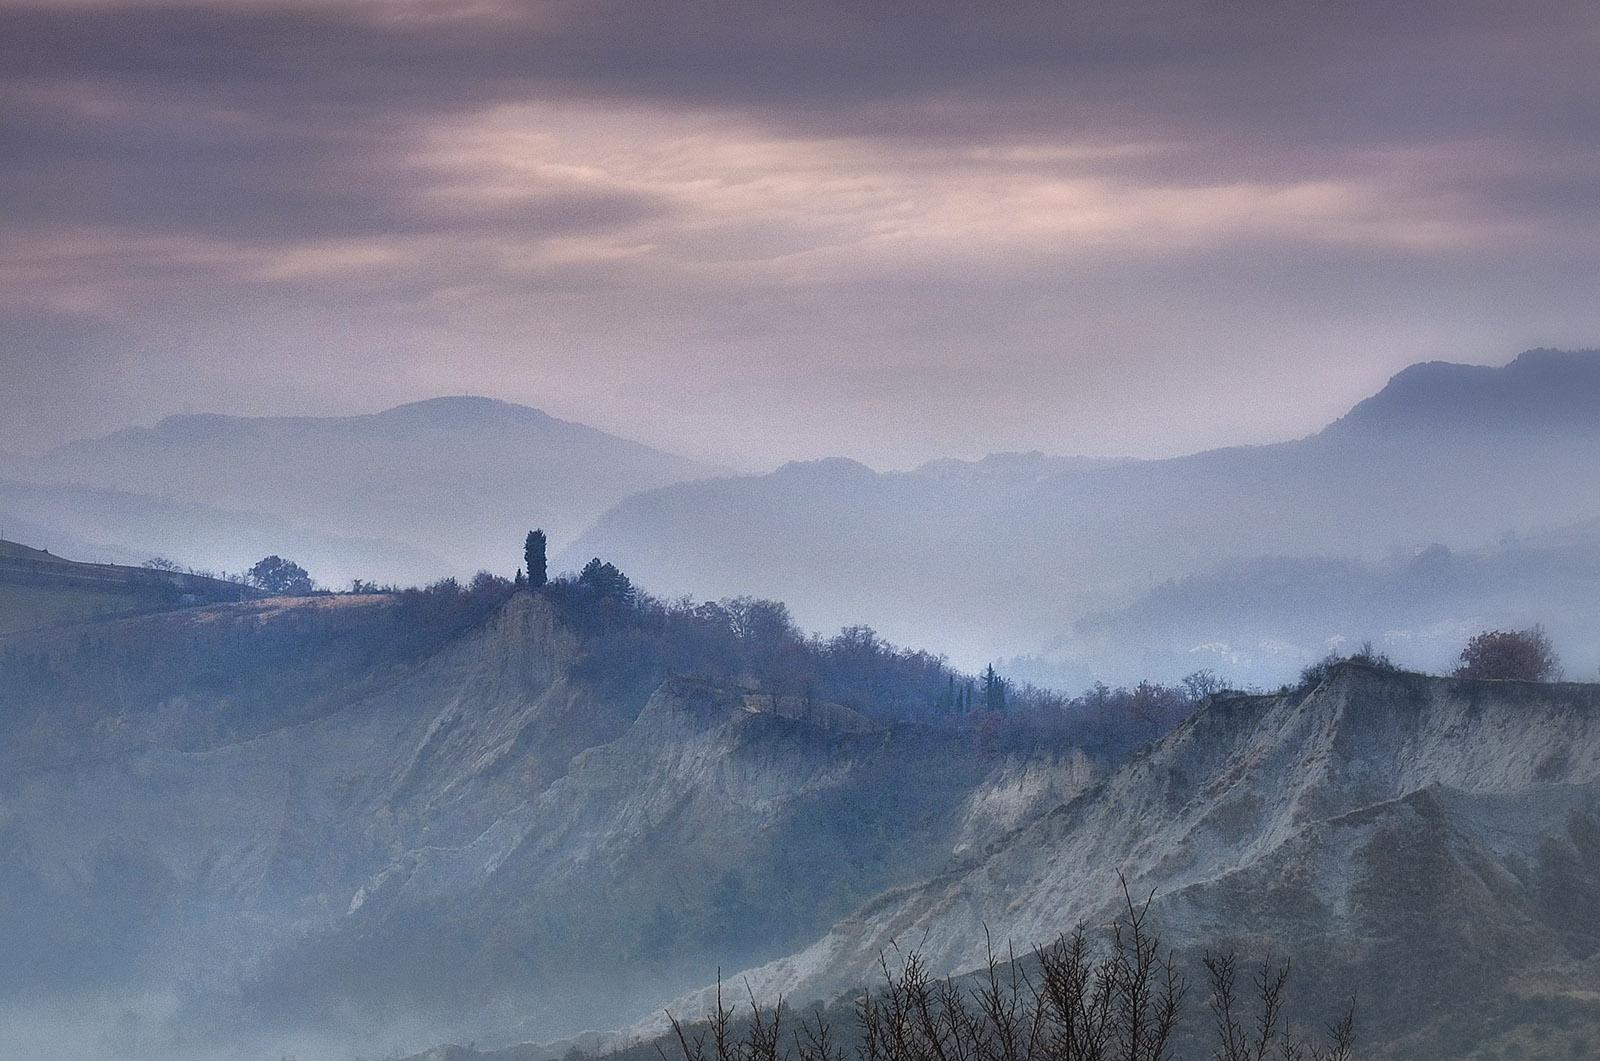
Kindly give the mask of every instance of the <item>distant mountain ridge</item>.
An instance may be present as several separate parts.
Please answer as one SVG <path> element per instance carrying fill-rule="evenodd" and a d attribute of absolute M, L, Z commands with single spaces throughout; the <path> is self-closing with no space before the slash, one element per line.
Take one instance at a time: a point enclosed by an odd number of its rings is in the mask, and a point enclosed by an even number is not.
<path fill-rule="evenodd" d="M 665 592 L 710 596 L 745 592 L 785 599 L 805 625 L 825 629 L 865 620 L 896 641 L 932 645 L 971 666 L 1052 642 L 1076 680 L 1135 681 L 1149 674 L 1139 645 L 1116 646 L 1093 659 L 1073 646 L 1073 627 L 1085 614 L 1119 608 L 1165 580 L 1269 556 L 1344 557 L 1371 563 L 1436 542 L 1460 551 L 1485 547 L 1508 535 L 1531 535 L 1600 517 L 1600 353 L 1531 351 L 1501 369 L 1437 364 L 1413 366 L 1323 432 L 1293 442 L 1222 449 L 1171 459 L 1096 463 L 1025 461 L 1026 474 L 989 474 L 937 464 L 912 473 L 874 473 L 862 465 L 819 462 L 771 473 L 662 488 L 630 497 L 597 521 L 560 559 L 567 564 L 601 554 Z M 1431 658 L 1410 661 L 1430 668 L 1444 663 Z M 1289 677 L 1305 659 L 1286 661 Z M 1350 630 L 1356 640 L 1382 632 Z"/>
<path fill-rule="evenodd" d="M 371 571 L 383 568 L 429 573 L 445 567 L 443 559 L 397 541 L 349 537 L 321 533 L 291 524 L 283 518 L 253 509 L 238 511 L 160 496 L 80 485 L 0 479 L 0 529 L 13 536 L 46 545 L 54 552 L 93 561 L 136 565 L 158 555 L 186 566 L 239 573 L 267 554 L 277 554 L 304 559 L 324 581 L 341 571 Z"/>
<path fill-rule="evenodd" d="M 150 428 L 131 428 L 58 447 L 32 464 L 30 474 L 37 481 L 79 485 L 197 503 L 232 513 L 264 513 L 283 521 L 303 536 L 396 543 L 387 559 L 379 549 L 363 562 L 314 545 L 310 554 L 294 557 L 315 575 L 337 586 L 357 576 L 367 581 L 419 582 L 485 568 L 506 573 L 518 563 L 525 532 L 541 526 L 556 546 L 569 540 L 600 512 L 636 491 L 715 474 L 716 469 L 526 407 L 487 398 L 462 396 L 426 400 L 371 414 L 343 417 L 243 417 L 209 414 L 169 416 Z M 257 558 L 220 555 L 214 545 L 175 537 L 163 550 L 191 564 L 234 567 Z"/>
<path fill-rule="evenodd" d="M 0 483 L 0 522 L 92 558 L 130 561 L 156 551 L 191 565 L 238 571 L 269 551 L 292 556 L 328 585 L 365 581 L 416 583 L 484 568 L 506 573 L 520 562 L 521 537 L 535 525 L 548 531 L 555 570 L 574 569 L 600 555 L 659 592 L 708 598 L 753 594 L 787 600 L 804 626 L 822 631 L 865 621 L 892 639 L 950 653 L 968 667 L 1029 653 L 1048 653 L 1054 683 L 1178 677 L 1161 669 L 1180 665 L 1172 645 L 1096 644 L 1077 635 L 1080 619 L 1125 608 L 1163 582 L 1270 557 L 1342 558 L 1371 565 L 1436 542 L 1462 553 L 1600 518 L 1600 352 L 1531 350 L 1501 368 L 1432 362 L 1411 366 L 1321 432 L 1293 442 L 1228 448 L 1164 460 L 1094 460 L 1029 453 L 929 462 L 911 471 L 880 473 L 847 458 L 794 462 L 766 475 L 733 475 L 511 403 L 468 397 L 430 399 L 363 416 L 255 418 L 190 414 L 64 446 L 28 467 L 33 484 Z M 1297 642 L 1281 661 L 1268 652 L 1251 665 L 1287 676 L 1322 649 Z M 1358 640 L 1412 628 L 1396 622 L 1379 629 L 1340 629 L 1332 635 Z M 1417 620 L 1439 629 L 1476 617 L 1441 614 Z M 1600 617 L 1575 634 L 1600 644 Z M 1444 660 L 1418 655 L 1409 662 L 1433 668 Z M 1513 622 L 1512 614 L 1490 613 L 1485 622 Z"/>
<path fill-rule="evenodd" d="M 302 416 L 247 416 L 207 413 L 174 414 L 160 419 L 152 428 L 132 427 L 121 429 L 104 438 L 137 445 L 153 435 L 171 441 L 214 444 L 245 437 L 310 430 L 324 430 L 360 435 L 375 427 L 393 430 L 427 429 L 453 431 L 468 428 L 497 427 L 534 427 L 549 432 L 566 431 L 595 438 L 615 438 L 597 429 L 556 418 L 537 409 L 487 397 L 463 395 L 420 400 L 373 413 L 330 417 Z M 93 444 L 98 440 L 85 440 L 61 445 L 53 452 L 62 453 Z M 620 439 L 616 440 L 645 451 L 650 447 Z"/>
<path fill-rule="evenodd" d="M 1416 364 L 1395 375 L 1379 393 L 1357 404 L 1351 411 L 1324 430 L 1334 435 L 1375 431 L 1519 432 L 1534 433 L 1556 430 L 1593 430 L 1600 421 L 1600 350 L 1564 351 L 1543 348 L 1525 351 L 1504 367 L 1464 365 L 1439 361 Z"/>

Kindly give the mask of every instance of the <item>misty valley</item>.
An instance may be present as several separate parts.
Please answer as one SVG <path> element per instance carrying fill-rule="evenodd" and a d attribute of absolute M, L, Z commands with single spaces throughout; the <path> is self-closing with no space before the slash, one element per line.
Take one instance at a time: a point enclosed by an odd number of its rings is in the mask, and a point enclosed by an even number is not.
<path fill-rule="evenodd" d="M 737 475 L 499 401 L 453 397 L 347 418 L 177 417 L 8 462 L 0 477 L 0 1054 L 27 1058 L 507 1061 L 998 1061 L 1585 1058 L 1600 1055 L 1600 435 L 1600 353 L 1536 350 L 1500 368 L 1418 364 L 1312 437 L 1160 460 L 1093 460 L 1013 453 L 884 473 L 841 459 Z"/>
<path fill-rule="evenodd" d="M 0 0 L 0 1061 L 1589 1061 L 1600 1049 L 1600 1 L 1533 0 Z"/>

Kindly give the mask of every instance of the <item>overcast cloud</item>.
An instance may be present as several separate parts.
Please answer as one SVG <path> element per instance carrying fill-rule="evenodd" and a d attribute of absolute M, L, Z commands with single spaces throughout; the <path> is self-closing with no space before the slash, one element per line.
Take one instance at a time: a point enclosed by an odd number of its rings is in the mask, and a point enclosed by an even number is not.
<path fill-rule="evenodd" d="M 687 454 L 759 468 L 791 457 L 849 454 L 881 467 L 1002 449 L 1153 455 L 1309 433 L 1416 359 L 1503 362 L 1526 346 L 1599 346 L 1600 12 L 1591 2 L 1473 3 L 1207 0 L 1093 3 L 698 0 L 382 2 L 0 2 L 0 447 L 33 448 L 178 411 L 355 413 L 436 394 L 472 392 L 519 401 Z"/>

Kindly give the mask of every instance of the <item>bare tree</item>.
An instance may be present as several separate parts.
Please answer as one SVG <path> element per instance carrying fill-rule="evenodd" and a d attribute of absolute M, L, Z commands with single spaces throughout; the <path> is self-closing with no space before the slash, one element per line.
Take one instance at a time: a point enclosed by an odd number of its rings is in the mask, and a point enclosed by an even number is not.
<path fill-rule="evenodd" d="M 863 994 L 855 1001 L 859 1061 L 1165 1061 L 1170 1058 L 1188 984 L 1148 923 L 1152 896 L 1136 902 L 1124 881 L 1124 910 L 1111 927 L 1109 946 L 1102 952 L 1093 946 L 1083 926 L 1034 951 L 1031 967 L 1009 954 L 1003 963 L 990 946 L 986 965 L 969 987 L 953 978 L 933 978 L 920 954 L 913 950 L 892 964 L 887 953 L 879 957 L 883 986 Z M 1252 1015 L 1235 994 L 1236 962 L 1232 954 L 1203 960 L 1210 976 L 1217 1041 L 1212 1061 L 1349 1061 L 1353 1056 L 1354 1005 L 1327 1028 L 1326 1047 L 1307 1043 L 1290 1030 L 1283 1016 L 1289 967 L 1264 962 L 1254 980 L 1255 1002 Z M 843 1061 L 843 1054 L 821 1012 L 809 1014 L 785 1041 L 783 1002 L 767 1012 L 750 997 L 750 1015 L 738 1031 L 732 1011 L 723 1006 L 719 973 L 714 1015 L 691 1030 L 668 1015 L 683 1061 Z"/>

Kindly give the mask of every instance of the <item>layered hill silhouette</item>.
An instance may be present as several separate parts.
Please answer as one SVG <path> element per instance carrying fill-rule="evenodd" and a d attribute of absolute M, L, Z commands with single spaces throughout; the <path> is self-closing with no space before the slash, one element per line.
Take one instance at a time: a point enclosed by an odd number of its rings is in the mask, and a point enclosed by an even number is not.
<path fill-rule="evenodd" d="M 878 473 L 848 460 L 790 465 L 774 473 L 671 486 L 631 497 L 606 514 L 567 551 L 565 560 L 604 554 L 666 592 L 752 592 L 787 599 L 805 624 L 823 628 L 865 619 L 890 636 L 980 659 L 1052 644 L 1062 678 L 1124 680 L 1184 666 L 1185 644 L 1080 642 L 1076 626 L 1086 615 L 1122 608 L 1164 581 L 1266 557 L 1336 557 L 1373 564 L 1439 544 L 1457 552 L 1482 551 L 1510 538 L 1545 533 L 1600 518 L 1600 353 L 1538 350 L 1497 369 L 1434 363 L 1415 366 L 1316 436 L 1281 444 L 1223 449 L 1172 459 L 1058 467 L 1047 461 L 981 462 L 956 475 L 948 461 L 906 473 Z M 1299 644 L 1276 666 L 1280 681 L 1328 646 Z M 1378 617 L 1382 628 L 1330 630 L 1355 641 L 1401 626 Z M 1585 645 L 1600 642 L 1600 619 L 1575 630 Z M 1492 612 L 1486 616 L 1429 615 L 1424 625 L 1474 618 L 1506 621 Z M 1198 657 L 1187 669 L 1218 666 L 1217 658 Z M 1409 659 L 1437 667 L 1444 659 Z"/>
<path fill-rule="evenodd" d="M 1536 620 L 1538 573 L 1524 591 L 1435 597 L 1429 610 L 1383 606 L 1346 608 L 1337 621 L 1299 622 L 1290 600 L 1270 600 L 1254 615 L 1287 615 L 1268 630 L 1223 607 L 1140 631 L 1106 618 L 1138 611 L 1171 580 L 1237 580 L 1237 571 L 1341 561 L 1374 570 L 1399 568 L 1433 545 L 1475 560 L 1600 519 L 1600 488 L 1591 472 L 1600 451 L 1600 353 L 1532 350 L 1497 368 L 1437 362 L 1412 366 L 1319 434 L 1293 442 L 1217 450 L 1174 459 L 1103 461 L 1007 453 L 972 462 L 939 459 L 908 473 L 878 473 L 847 458 L 792 464 L 766 475 L 734 476 L 523 407 L 477 398 L 435 399 L 368 416 L 333 418 L 181 417 L 62 447 L 0 481 L 0 531 L 90 559 L 136 563 L 154 553 L 208 569 L 240 571 L 268 552 L 293 557 L 329 586 L 359 579 L 406 584 L 516 566 L 521 536 L 534 525 L 549 532 L 557 571 L 602 555 L 663 593 L 710 597 L 754 594 L 787 600 L 804 626 L 825 631 L 865 621 L 895 640 L 949 653 L 971 666 L 1027 654 L 1012 669 L 1035 680 L 1074 687 L 1215 669 L 1240 681 L 1281 682 L 1332 647 L 1369 639 L 1410 665 L 1441 668 L 1463 629 Z M 1600 615 L 1561 618 L 1560 644 L 1580 673 L 1600 664 Z"/>
<path fill-rule="evenodd" d="M 892 942 L 916 946 L 940 973 L 981 965 L 989 939 L 1026 946 L 1110 917 L 1123 900 L 1117 874 L 1158 895 L 1152 911 L 1166 940 L 1186 952 L 1231 946 L 1293 957 L 1305 997 L 1326 1004 L 1358 985 L 1365 1056 L 1430 1059 L 1554 1049 L 1575 1057 L 1600 1039 L 1600 696 L 1593 685 L 1458 681 L 1347 662 L 1273 695 L 1223 694 L 1129 762 L 1071 713 L 1048 720 L 950 708 L 958 676 L 933 654 L 891 650 L 860 625 L 831 641 L 802 636 L 764 596 L 792 588 L 807 626 L 869 622 L 902 641 L 923 630 L 976 644 L 1048 639 L 1140 674 L 1165 623 L 1167 646 L 1220 630 L 1265 639 L 1333 611 L 1415 630 L 1468 610 L 1485 625 L 1533 601 L 1575 639 L 1596 622 L 1600 355 L 1533 351 L 1500 370 L 1418 365 L 1316 437 L 1165 461 L 1092 462 L 1016 454 L 884 475 L 845 459 L 788 466 L 770 475 L 674 482 L 701 470 L 500 402 L 430 403 L 349 421 L 188 418 L 61 451 L 0 492 L 23 501 L 3 526 L 72 526 L 82 542 L 113 537 L 119 511 L 237 536 L 252 553 L 294 552 L 245 535 L 250 525 L 396 557 L 427 533 L 512 556 L 529 524 L 560 530 L 514 476 L 612 464 L 611 500 L 571 487 L 596 512 L 639 484 L 564 555 L 603 555 L 656 592 L 742 598 L 714 606 L 592 594 L 570 581 L 534 593 L 494 579 L 399 593 L 237 601 L 0 632 L 0 1040 L 45 1057 L 369 1056 L 447 1039 L 500 1044 L 623 1025 L 666 1004 L 689 1016 L 718 965 L 765 999 L 850 997 Z M 69 564 L 13 546 L 11 560 L 64 578 L 145 579 L 129 569 Z M 471 491 L 493 493 L 480 527 Z"/>
<path fill-rule="evenodd" d="M 212 415 L 172 416 L 151 428 L 132 428 L 62 446 L 23 468 L 30 483 L 0 484 L 0 514 L 31 522 L 30 537 L 74 538 L 74 548 L 134 547 L 216 569 L 241 570 L 267 552 L 293 555 L 328 584 L 343 585 L 353 578 L 404 584 L 514 565 L 523 534 L 541 525 L 556 546 L 569 541 L 602 511 L 638 490 L 713 474 L 716 469 L 522 406 L 484 398 L 452 397 L 418 402 L 366 416 L 249 418 Z M 262 550 L 275 534 L 282 544 Z"/>
<path fill-rule="evenodd" d="M 1392 378 L 1380 393 L 1360 403 L 1328 429 L 1330 433 L 1347 435 L 1426 432 L 1471 437 L 1502 434 L 1589 433 L 1600 410 L 1600 358 L 1595 351 L 1566 351 L 1539 349 L 1526 352 L 1504 367 L 1460 365 L 1443 361 L 1414 364 Z"/>
<path fill-rule="evenodd" d="M 1600 524 L 1590 521 L 1553 532 L 1510 539 L 1483 549 L 1455 551 L 1436 543 L 1372 562 L 1334 557 L 1268 557 L 1228 563 L 1157 585 L 1128 605 L 1084 616 L 1075 626 L 1073 637 L 1079 653 L 1115 657 L 1130 645 L 1144 646 L 1143 659 L 1153 674 L 1209 667 L 1239 683 L 1273 684 L 1315 652 L 1349 652 L 1367 638 L 1380 643 L 1387 652 L 1447 669 L 1469 636 L 1488 628 L 1524 629 L 1541 624 L 1561 647 L 1567 675 L 1585 677 L 1595 674 L 1599 644 L 1596 601 L 1600 599 Z M 1052 671 L 1047 659 L 1010 660 L 1002 669 L 1019 677 L 1047 677 Z"/>
<path fill-rule="evenodd" d="M 15 539 L 44 544 L 57 553 L 91 561 L 135 566 L 157 557 L 216 573 L 241 573 L 263 556 L 276 554 L 303 558 L 327 584 L 339 585 L 347 574 L 373 581 L 372 572 L 412 572 L 432 578 L 448 568 L 444 561 L 423 549 L 391 540 L 347 537 L 309 529 L 259 509 L 237 511 L 161 496 L 72 484 L 0 479 L 0 531 Z"/>

